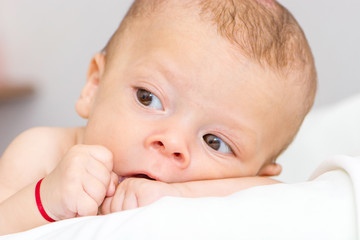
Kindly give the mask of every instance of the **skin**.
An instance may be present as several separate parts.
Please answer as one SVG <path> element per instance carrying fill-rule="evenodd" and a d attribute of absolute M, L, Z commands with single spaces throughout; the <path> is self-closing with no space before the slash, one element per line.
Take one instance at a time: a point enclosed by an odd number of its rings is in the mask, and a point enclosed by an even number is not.
<path fill-rule="evenodd" d="M 175 6 L 148 21 L 135 21 L 129 34 L 121 40 L 110 61 L 101 53 L 96 54 L 90 64 L 86 83 L 76 104 L 77 113 L 89 121 L 84 128 L 37 128 L 28 130 L 15 139 L 5 152 L 0 161 L 0 234 L 22 231 L 48 223 L 41 217 L 35 204 L 34 191 L 36 182 L 43 177 L 40 193 L 45 210 L 51 217 L 57 220 L 98 214 L 99 207 L 102 214 L 145 206 L 164 196 L 200 197 L 205 196 L 223 196 L 253 186 L 277 183 L 276 181 L 262 176 L 278 175 L 282 168 L 269 158 L 284 144 L 289 129 L 280 126 L 280 121 L 288 118 L 280 106 L 284 105 L 279 97 L 284 89 L 278 86 L 274 75 L 237 54 L 229 43 L 217 35 L 214 29 L 201 21 L 194 15 Z M 202 137 L 212 133 L 223 140 L 220 151 L 210 147 Z M 140 88 L 153 93 L 153 102 L 147 107 L 136 97 Z M 137 174 L 144 174 L 158 181 L 133 177 Z"/>
<path fill-rule="evenodd" d="M 88 81 L 77 106 L 79 113 L 88 120 L 83 139 L 84 144 L 100 144 L 109 149 L 114 155 L 114 172 L 121 176 L 128 176 L 137 173 L 145 173 L 155 179 L 166 182 L 178 182 L 257 175 L 259 171 L 269 164 L 269 157 L 277 149 L 287 132 L 277 124 L 282 112 L 276 109 L 279 89 L 272 87 L 274 77 L 246 59 L 235 59 L 223 49 L 230 50 L 230 45 L 216 34 L 211 28 L 203 29 L 206 25 L 193 26 L 195 20 L 188 16 L 187 21 L 173 19 L 164 25 L 164 18 L 160 16 L 153 20 L 150 26 L 141 21 L 134 32 L 142 32 L 141 36 L 133 40 L 123 42 L 105 71 L 105 57 L 99 53 L 95 58 L 90 68 Z M 222 153 L 209 148 L 203 140 L 203 136 L 210 133 L 219 136 L 232 148 L 233 153 Z M 159 109 L 142 105 L 135 96 L 138 88 L 146 89 L 157 97 L 161 103 Z M 167 34 L 172 30 L 184 32 L 191 27 L 194 29 L 190 34 Z"/>
<path fill-rule="evenodd" d="M 136 174 L 146 174 L 159 182 L 152 182 L 142 179 L 129 179 L 119 186 L 114 198 L 110 196 L 105 202 L 102 209 L 105 213 L 138 207 L 142 201 L 136 198 L 148 188 L 158 192 L 160 187 L 168 195 L 185 195 L 180 191 L 174 190 L 173 185 L 165 185 L 160 182 L 174 183 L 215 179 L 225 179 L 261 175 L 273 176 L 280 173 L 281 167 L 275 163 L 269 161 L 269 155 L 273 154 L 283 142 L 287 132 L 277 124 L 280 117 L 285 118 L 284 114 L 277 109 L 281 88 L 273 87 L 274 76 L 253 63 L 239 56 L 234 56 L 230 45 L 216 34 L 210 26 L 193 23 L 200 21 L 192 16 L 183 17 L 180 21 L 171 18 L 171 13 L 166 13 L 170 15 L 154 17 L 149 26 L 144 20 L 134 24 L 134 32 L 120 44 L 110 63 L 102 54 L 96 55 L 90 68 L 88 80 L 82 94 L 84 101 L 80 99 L 77 106 L 79 114 L 88 119 L 83 140 L 85 144 L 106 146 L 114 155 L 114 172 L 120 176 L 130 177 Z M 223 152 L 212 149 L 202 139 L 205 134 L 214 134 L 226 142 L 233 151 Z M 144 106 L 137 98 L 138 89 L 145 89 L 156 96 L 155 104 Z M 147 203 L 153 202 L 154 194 L 147 194 L 149 200 L 143 200 Z M 141 192 L 137 186 L 141 183 L 148 185 Z M 192 28 L 192 32 L 186 35 L 188 28 Z M 171 20 L 164 23 L 164 18 Z M 138 183 L 129 184 L 130 180 Z M 137 33 L 136 38 L 131 35 Z"/>

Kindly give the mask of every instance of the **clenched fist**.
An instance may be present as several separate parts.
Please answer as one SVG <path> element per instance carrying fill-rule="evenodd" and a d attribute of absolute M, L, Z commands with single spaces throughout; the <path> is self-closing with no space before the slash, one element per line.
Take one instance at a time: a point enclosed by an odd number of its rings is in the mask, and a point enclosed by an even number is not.
<path fill-rule="evenodd" d="M 56 220 L 65 219 L 80 216 L 84 216 L 97 215 L 99 207 L 106 197 L 111 197 L 115 192 L 118 181 L 118 177 L 113 171 L 113 157 L 111 152 L 104 147 L 91 145 L 76 145 L 69 150 L 58 165 L 44 180 L 41 186 L 40 193 L 43 205 L 49 216 Z"/>
<path fill-rule="evenodd" d="M 148 205 L 165 196 L 180 196 L 181 194 L 179 189 L 174 184 L 170 184 L 158 181 L 150 180 L 142 178 L 127 178 L 119 184 L 114 195 L 112 196 L 106 197 L 100 209 L 102 214 L 106 214 L 114 212 L 132 209 Z"/>

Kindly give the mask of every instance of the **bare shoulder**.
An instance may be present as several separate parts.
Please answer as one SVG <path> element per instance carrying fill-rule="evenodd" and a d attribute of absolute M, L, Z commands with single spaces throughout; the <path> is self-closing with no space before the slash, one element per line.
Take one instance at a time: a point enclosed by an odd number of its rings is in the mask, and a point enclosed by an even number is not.
<path fill-rule="evenodd" d="M 69 148 L 78 143 L 78 140 L 82 132 L 82 128 L 67 128 L 45 127 L 37 127 L 26 130 L 17 137 L 13 141 L 6 150 L 2 158 L 6 158 L 8 154 L 16 154 L 22 153 L 28 155 L 29 158 L 32 154 L 37 157 L 40 155 L 44 155 L 47 156 L 46 161 L 51 161 L 55 156 L 57 158 L 59 154 L 64 154 Z M 42 159 L 37 159 L 33 161 L 40 161 L 44 163 Z"/>
<path fill-rule="evenodd" d="M 15 138 L 10 144 L 0 159 L 0 185 L 13 189 L 17 189 L 26 185 L 35 180 L 45 176 L 51 172 L 57 165 L 67 151 L 74 145 L 78 144 L 82 135 L 83 129 L 81 128 L 65 128 L 43 127 L 36 127 L 25 131 Z M 16 182 L 12 181 L 14 176 L 19 176 Z"/>
<path fill-rule="evenodd" d="M 51 150 L 65 150 L 74 145 L 78 143 L 82 135 L 82 128 L 70 128 L 48 127 L 35 127 L 25 131 L 15 138 L 12 144 L 23 144 L 21 148 L 30 148 L 29 151 L 39 148 L 43 151 L 46 149 Z"/>

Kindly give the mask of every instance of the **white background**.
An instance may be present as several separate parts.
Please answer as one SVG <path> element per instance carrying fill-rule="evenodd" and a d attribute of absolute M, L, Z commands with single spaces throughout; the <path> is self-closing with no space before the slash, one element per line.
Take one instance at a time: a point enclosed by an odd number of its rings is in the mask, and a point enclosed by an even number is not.
<path fill-rule="evenodd" d="M 29 98 L 0 103 L 0 155 L 13 138 L 25 129 L 36 126 L 71 126 L 84 125 L 85 121 L 79 118 L 75 112 L 74 105 L 84 83 L 88 64 L 93 54 L 100 50 L 105 44 L 120 22 L 132 1 L 128 0 L 109 0 L 105 1 L 97 0 L 64 0 L 60 1 L 50 0 L 0 0 L 0 65 L 6 73 L 18 82 L 32 82 L 36 87 L 36 94 Z M 319 79 L 319 88 L 315 108 L 319 108 L 333 103 L 360 92 L 360 26 L 360 0 L 281 0 L 280 2 L 292 12 L 303 28 L 315 56 Z"/>

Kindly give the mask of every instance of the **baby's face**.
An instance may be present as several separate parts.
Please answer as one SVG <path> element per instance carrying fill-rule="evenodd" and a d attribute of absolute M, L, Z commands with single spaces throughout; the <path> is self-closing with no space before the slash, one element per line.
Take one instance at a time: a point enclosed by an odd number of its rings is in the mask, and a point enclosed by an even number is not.
<path fill-rule="evenodd" d="M 132 176 L 138 174 L 145 174 L 155 179 L 167 182 L 180 182 L 194 180 L 225 178 L 256 175 L 271 164 L 267 161 L 270 155 L 277 151 L 284 140 L 283 130 L 278 123 L 282 113 L 277 107 L 279 90 L 271 85 L 275 81 L 272 75 L 265 72 L 256 65 L 233 55 L 230 44 L 217 35 L 209 26 L 194 23 L 192 18 L 178 20 L 170 19 L 166 21 L 160 17 L 150 22 L 135 23 L 136 27 L 119 45 L 101 78 L 95 100 L 92 104 L 84 139 L 84 144 L 100 144 L 110 149 L 114 155 L 114 171 L 121 176 Z"/>

